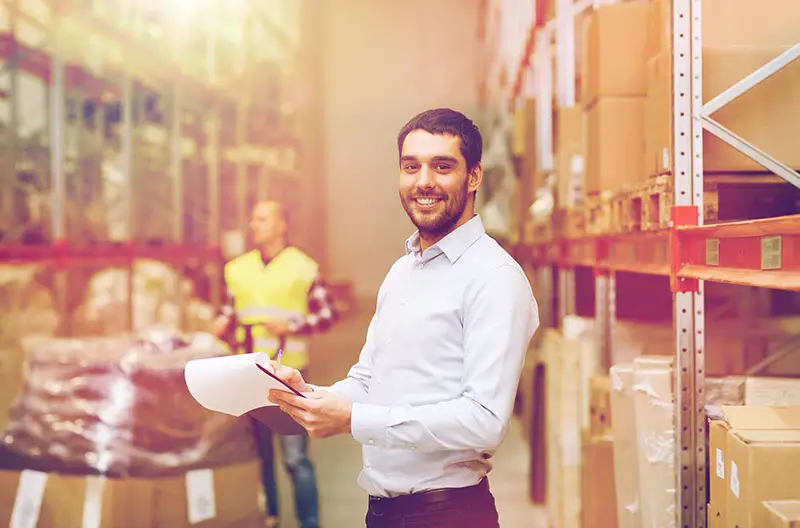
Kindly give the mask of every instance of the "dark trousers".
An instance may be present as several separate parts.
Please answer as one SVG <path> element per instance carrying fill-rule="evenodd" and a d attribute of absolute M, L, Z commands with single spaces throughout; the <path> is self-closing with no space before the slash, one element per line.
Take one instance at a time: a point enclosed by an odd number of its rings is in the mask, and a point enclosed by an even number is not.
<path fill-rule="evenodd" d="M 370 497 L 366 521 L 366 528 L 499 528 L 499 521 L 494 499 L 489 488 L 488 479 L 484 478 L 479 484 L 466 488 L 438 490 L 386 499 Z"/>
<path fill-rule="evenodd" d="M 268 516 L 279 517 L 279 498 L 275 475 L 275 457 L 273 436 L 277 436 L 283 456 L 283 465 L 291 478 L 294 490 L 294 501 L 299 528 L 319 528 L 319 514 L 318 491 L 314 467 L 308 455 L 308 437 L 304 435 L 275 435 L 271 429 L 255 419 L 251 419 L 255 437 L 257 449 L 262 463 L 262 482 L 267 500 Z M 302 370 L 301 374 L 306 378 L 307 372 Z"/>

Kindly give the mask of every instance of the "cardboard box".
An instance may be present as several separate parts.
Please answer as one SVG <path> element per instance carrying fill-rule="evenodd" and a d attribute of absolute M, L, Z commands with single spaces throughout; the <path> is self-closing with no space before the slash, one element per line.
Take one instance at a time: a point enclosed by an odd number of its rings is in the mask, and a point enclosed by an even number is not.
<path fill-rule="evenodd" d="M 709 503 L 708 510 L 709 528 L 725 527 L 725 510 L 727 491 L 729 486 L 728 479 L 730 471 L 727 465 L 726 443 L 729 426 L 725 420 L 714 420 L 709 423 Z"/>
<path fill-rule="evenodd" d="M 610 394 L 610 378 L 605 375 L 591 377 L 590 384 L 590 416 L 589 437 L 595 439 L 610 436 L 612 428 Z"/>
<path fill-rule="evenodd" d="M 628 186 L 638 184 L 646 179 L 644 159 L 644 115 L 645 97 L 601 97 L 587 110 L 586 171 L 586 195 L 596 195 L 604 191 L 617 192 Z"/>
<path fill-rule="evenodd" d="M 701 3 L 703 8 L 702 21 L 703 45 L 715 47 L 740 46 L 789 46 L 800 41 L 800 11 L 795 0 L 764 0 L 756 3 L 751 0 L 705 0 Z M 670 49 L 672 33 L 672 0 L 652 0 L 649 11 L 647 49 L 647 58 Z"/>
<path fill-rule="evenodd" d="M 800 500 L 788 500 L 784 501 L 766 501 L 762 503 L 765 511 L 765 523 L 764 528 L 800 528 Z"/>
<path fill-rule="evenodd" d="M 260 517 L 263 527 L 264 509 L 260 481 L 260 461 L 255 461 L 209 470 L 200 470 L 179 476 L 149 479 L 141 478 L 119 479 L 94 476 L 77 476 L 31 471 L 0 471 L 0 525 L 36 526 L 40 528 L 69 528 L 77 526 L 95 526 L 101 528 L 152 526 L 197 526 L 203 528 L 253 525 L 253 520 Z"/>
<path fill-rule="evenodd" d="M 614 454 L 613 441 L 609 438 L 597 439 L 585 438 L 583 448 L 582 497 L 582 528 L 617 528 L 616 496 L 614 482 Z"/>
<path fill-rule="evenodd" d="M 557 202 L 560 207 L 572 208 L 582 201 L 584 192 L 584 173 L 583 148 L 584 114 L 579 106 L 567 108 L 558 108 L 555 127 L 556 148 L 556 172 Z"/>
<path fill-rule="evenodd" d="M 800 106 L 796 104 L 796 86 L 800 85 L 800 62 L 796 61 L 714 113 L 711 117 L 736 134 L 793 168 L 800 168 L 800 152 L 791 138 L 800 136 Z M 671 59 L 667 51 L 647 61 L 647 76 L 645 160 L 646 172 L 650 175 L 671 174 L 673 133 Z M 739 46 L 730 48 L 703 48 L 703 100 L 707 102 L 788 48 L 756 48 Z M 724 172 L 765 171 L 763 167 L 710 133 L 704 132 L 704 166 L 706 171 Z"/>
<path fill-rule="evenodd" d="M 800 107 L 797 103 L 798 86 L 800 86 L 800 61 L 795 61 L 714 113 L 711 117 L 736 134 L 792 168 L 800 168 L 800 151 L 794 138 L 800 137 Z M 750 73 L 785 51 L 788 47 L 759 48 L 738 46 L 727 48 L 704 47 L 703 56 L 703 99 L 707 102 Z M 763 171 L 763 167 L 707 132 L 704 137 L 705 170 L 724 171 Z"/>
<path fill-rule="evenodd" d="M 645 79 L 646 51 L 649 6 L 645 3 L 632 2 L 600 6 L 588 16 L 585 26 L 586 34 L 583 44 L 583 67 L 581 85 L 582 90 L 581 101 L 585 107 L 591 106 L 597 98 L 608 96 L 643 96 L 646 92 Z"/>
<path fill-rule="evenodd" d="M 748 377 L 744 382 L 744 405 L 755 406 L 800 406 L 800 379 L 769 377 Z"/>
<path fill-rule="evenodd" d="M 725 501 L 727 526 L 766 526 L 767 514 L 761 503 L 766 500 L 778 500 L 795 499 L 800 489 L 800 407 L 774 407 L 741 406 L 722 408 L 730 428 L 726 440 L 727 468 L 730 472 Z"/>

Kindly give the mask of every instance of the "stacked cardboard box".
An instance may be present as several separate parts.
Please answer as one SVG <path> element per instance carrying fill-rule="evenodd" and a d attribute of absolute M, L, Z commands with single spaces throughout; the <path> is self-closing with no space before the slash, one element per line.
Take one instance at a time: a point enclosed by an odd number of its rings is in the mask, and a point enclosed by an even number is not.
<path fill-rule="evenodd" d="M 617 192 L 644 179 L 644 115 L 646 88 L 645 53 L 649 7 L 646 3 L 635 2 L 600 6 L 586 18 L 582 47 L 581 102 L 584 112 L 586 136 L 584 143 L 586 169 L 585 176 L 585 191 L 589 196 L 607 192 Z"/>
<path fill-rule="evenodd" d="M 766 523 L 764 528 L 800 528 L 800 500 L 787 500 L 785 501 L 763 501 L 763 507 L 765 511 L 764 516 Z"/>
<path fill-rule="evenodd" d="M 800 40 L 800 12 L 794 0 L 768 0 L 762 3 L 743 0 L 705 0 L 703 4 L 703 101 L 707 102 Z M 800 167 L 800 154 L 790 139 L 800 133 L 800 113 L 796 87 L 800 81 L 800 64 L 795 62 L 722 108 L 711 117 L 736 134 L 792 167 Z M 648 26 L 646 79 L 647 97 L 645 116 L 645 169 L 649 176 L 672 174 L 673 112 L 672 102 L 673 92 L 671 30 L 671 0 L 652 0 Z M 762 167 L 711 134 L 704 133 L 704 168 L 709 172 L 763 171 Z"/>
<path fill-rule="evenodd" d="M 614 459 L 613 440 L 611 435 L 610 378 L 605 375 L 591 377 L 590 412 L 590 421 L 588 430 L 584 433 L 582 464 L 582 528 L 617 528 L 616 496 L 616 489 L 614 483 Z"/>
<path fill-rule="evenodd" d="M 223 467 L 191 471 L 178 476 L 155 478 L 133 478 L 121 479 L 96 476 L 75 476 L 33 471 L 0 471 L 0 524 L 14 526 L 35 526 L 47 528 L 80 526 L 98 528 L 126 526 L 196 526 L 204 528 L 221 527 L 246 528 L 264 526 L 265 504 L 260 482 L 260 464 L 257 460 Z"/>
<path fill-rule="evenodd" d="M 710 487 L 709 525 L 713 527 L 741 526 L 763 527 L 773 525 L 774 517 L 763 503 L 767 501 L 800 499 L 800 407 L 726 406 L 723 410 L 723 419 L 710 422 L 710 453 L 712 457 Z"/>
<path fill-rule="evenodd" d="M 564 319 L 562 332 L 552 331 L 544 338 L 543 349 L 546 367 L 547 501 L 549 518 L 554 525 L 566 528 L 581 526 L 582 511 L 581 496 L 583 432 L 589 428 L 590 418 L 590 380 L 599 371 L 598 351 L 593 334 L 593 320 L 569 316 Z"/>

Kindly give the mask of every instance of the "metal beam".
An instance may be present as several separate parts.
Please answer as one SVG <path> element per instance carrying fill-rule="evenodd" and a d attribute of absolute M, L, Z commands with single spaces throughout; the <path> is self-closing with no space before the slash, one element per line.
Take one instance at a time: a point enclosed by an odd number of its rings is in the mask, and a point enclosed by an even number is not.
<path fill-rule="evenodd" d="M 702 112 L 702 116 L 709 116 L 736 98 L 743 94 L 785 67 L 792 62 L 800 57 L 800 42 L 756 70 L 703 105 Z"/>
<path fill-rule="evenodd" d="M 709 132 L 769 170 L 790 183 L 796 187 L 800 188 L 800 173 L 794 170 L 731 131 L 716 121 L 705 115 L 700 117 L 703 127 Z"/>

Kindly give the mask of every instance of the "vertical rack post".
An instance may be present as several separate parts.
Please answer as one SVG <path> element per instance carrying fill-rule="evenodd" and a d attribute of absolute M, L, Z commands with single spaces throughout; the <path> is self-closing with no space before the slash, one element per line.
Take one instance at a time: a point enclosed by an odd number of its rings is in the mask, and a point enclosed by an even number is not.
<path fill-rule="evenodd" d="M 121 110 L 122 116 L 121 139 L 121 162 L 124 191 L 122 195 L 123 227 L 124 238 L 128 244 L 133 243 L 134 235 L 132 227 L 133 219 L 132 194 L 134 190 L 132 183 L 133 104 L 133 84 L 129 75 L 125 74 L 122 81 L 122 93 Z M 133 293 L 134 263 L 132 262 L 128 272 L 127 316 L 129 329 L 134 330 L 134 310 Z"/>
<path fill-rule="evenodd" d="M 558 286 L 559 290 L 559 320 L 558 318 L 559 328 L 563 328 L 563 323 L 566 316 L 575 314 L 575 272 L 574 268 L 559 268 L 558 272 L 559 274 Z"/>
<path fill-rule="evenodd" d="M 14 209 L 14 189 L 18 184 L 17 157 L 19 138 L 19 101 L 20 97 L 18 77 L 19 63 L 19 46 L 12 46 L 10 57 L 4 69 L 9 74 L 9 92 L 7 100 L 9 104 L 9 128 L 7 135 L 5 157 L 7 161 L 7 170 L 3 178 L 7 180 L 0 190 L 0 194 L 3 198 L 0 202 L 0 210 L 12 213 Z M 16 2 L 7 3 L 7 8 L 9 19 L 9 32 L 14 39 L 18 38 L 17 19 L 17 11 L 18 7 Z M 7 220 L 12 223 L 15 218 L 11 217 Z M 52 137 L 52 124 L 50 131 Z"/>
<path fill-rule="evenodd" d="M 58 37 L 58 22 L 54 22 L 55 35 L 52 35 L 50 90 L 49 118 L 51 179 L 50 185 L 51 219 L 51 236 L 54 244 L 61 245 L 66 244 L 65 214 L 66 186 L 64 167 L 65 155 L 65 133 L 64 129 L 66 120 L 65 97 L 65 70 Z M 67 271 L 58 266 L 55 272 L 55 294 L 59 315 L 68 319 L 67 278 Z M 17 91 L 12 89 L 12 101 L 20 95 Z M 18 131 L 12 128 L 12 135 L 16 135 Z M 16 174 L 16 167 L 12 167 L 13 173 Z M 12 102 L 12 108 L 17 109 L 16 105 Z"/>
<path fill-rule="evenodd" d="M 182 103 L 180 86 L 176 84 L 172 91 L 170 129 L 169 133 L 170 141 L 170 171 L 173 182 L 172 190 L 173 194 L 173 241 L 180 246 L 184 240 L 184 187 L 182 165 Z M 180 325 L 183 329 L 185 323 L 185 306 L 183 290 L 183 276 L 185 272 L 185 262 L 181 262 L 178 266 L 179 274 L 176 294 L 179 311 Z"/>
<path fill-rule="evenodd" d="M 247 227 L 249 211 L 247 207 L 248 201 L 247 161 L 244 156 L 245 152 L 247 119 L 247 111 L 245 101 L 239 101 L 236 106 L 235 142 L 236 144 L 235 150 L 236 154 L 235 160 L 236 166 L 236 204 L 237 228 L 240 232 L 242 239 L 247 241 Z"/>
<path fill-rule="evenodd" d="M 704 382 L 703 337 L 704 313 L 701 281 L 695 286 L 680 280 L 673 280 L 676 346 L 675 355 L 675 403 L 676 487 L 678 495 L 677 522 L 684 528 L 706 526 L 706 482 L 705 421 L 703 387 Z M 702 130 L 699 119 L 702 102 L 701 83 L 702 79 L 701 0 L 673 0 L 672 20 L 673 104 L 674 207 L 673 220 L 687 219 L 692 222 L 702 222 L 703 197 L 702 188 Z M 680 247 L 673 247 L 673 262 L 680 258 Z M 689 214 L 698 216 L 690 219 Z"/>
<path fill-rule="evenodd" d="M 693 375 L 694 409 L 693 422 L 695 439 L 693 448 L 696 485 L 695 490 L 695 517 L 697 526 L 705 528 L 707 521 L 707 462 L 705 396 L 705 326 L 704 281 L 697 281 L 696 291 L 692 293 L 694 328 Z M 692 70 L 691 82 L 692 86 L 691 132 L 692 136 L 692 175 L 693 179 L 692 202 L 697 209 L 697 224 L 704 225 L 704 191 L 703 128 L 701 120 L 703 102 L 702 79 L 702 52 L 703 48 L 702 33 L 702 0 L 691 0 Z"/>
<path fill-rule="evenodd" d="M 612 272 L 596 271 L 595 276 L 595 317 L 596 327 L 600 349 L 600 363 L 603 369 L 607 371 L 613 364 L 613 346 L 612 331 L 616 316 L 615 276 Z"/>
<path fill-rule="evenodd" d="M 207 144 L 205 150 L 207 167 L 206 172 L 207 176 L 208 226 L 208 243 L 210 247 L 220 248 L 220 161 L 219 146 L 220 124 L 219 108 L 215 106 L 206 124 L 206 130 Z M 210 280 L 210 303 L 217 309 L 221 308 L 221 290 L 220 263 L 215 263 L 209 270 Z"/>

